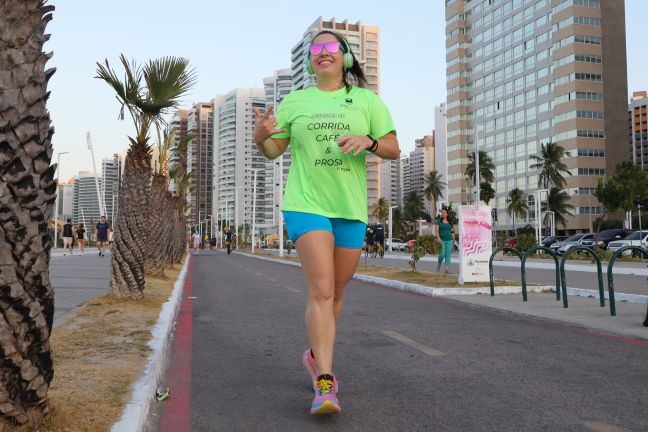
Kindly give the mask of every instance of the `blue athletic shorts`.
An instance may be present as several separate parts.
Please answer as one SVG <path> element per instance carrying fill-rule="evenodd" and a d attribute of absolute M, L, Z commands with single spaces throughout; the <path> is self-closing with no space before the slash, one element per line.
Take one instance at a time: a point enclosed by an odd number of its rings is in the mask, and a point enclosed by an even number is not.
<path fill-rule="evenodd" d="M 308 232 L 318 230 L 325 230 L 331 232 L 333 235 L 336 247 L 359 249 L 363 247 L 366 228 L 366 224 L 358 220 L 351 220 L 339 218 L 330 218 L 323 216 L 314 214 L 290 211 L 283 211 L 284 218 L 289 237 L 295 245 L 299 237 Z"/>

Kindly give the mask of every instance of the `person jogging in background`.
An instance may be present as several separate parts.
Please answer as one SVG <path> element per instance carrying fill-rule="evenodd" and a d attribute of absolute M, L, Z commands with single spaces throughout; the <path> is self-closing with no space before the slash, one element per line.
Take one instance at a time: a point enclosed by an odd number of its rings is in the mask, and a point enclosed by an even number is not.
<path fill-rule="evenodd" d="M 108 232 L 110 227 L 106 220 L 106 216 L 101 216 L 99 223 L 96 224 L 95 237 L 96 243 L 99 250 L 99 256 L 104 258 L 105 254 L 105 250 L 108 245 Z"/>
<path fill-rule="evenodd" d="M 198 232 L 194 232 L 192 236 L 192 241 L 193 245 L 194 253 L 198 253 L 199 249 L 201 245 L 201 236 Z"/>
<path fill-rule="evenodd" d="M 449 273 L 449 267 L 451 263 L 451 259 L 454 242 L 454 227 L 449 220 L 447 211 L 443 209 L 439 217 L 438 216 L 435 230 L 436 232 L 436 237 L 441 243 L 442 249 L 438 256 L 437 272 L 440 272 L 442 264 L 445 259 L 445 273 Z"/>
<path fill-rule="evenodd" d="M 232 232 L 228 229 L 225 234 L 226 248 L 228 256 L 229 255 L 231 254 L 232 242 Z"/>
<path fill-rule="evenodd" d="M 292 158 L 282 208 L 289 237 L 296 246 L 308 287 L 308 297 L 305 318 L 310 348 L 304 351 L 302 361 L 309 374 L 315 393 L 310 410 L 311 415 L 335 413 L 341 410 L 337 395 L 337 381 L 333 373 L 333 362 L 336 328 L 341 313 L 345 287 L 354 274 L 360 258 L 367 221 L 367 196 L 366 157 L 368 152 L 384 159 L 398 159 L 400 152 L 391 115 L 382 100 L 373 92 L 364 88 L 366 78 L 345 37 L 331 31 L 323 31 L 314 36 L 309 49 L 306 69 L 317 77 L 317 85 L 290 93 L 282 100 L 275 119 L 270 108 L 263 115 L 256 109 L 255 141 L 262 154 L 269 159 L 280 157 L 290 144 Z"/>
<path fill-rule="evenodd" d="M 381 224 L 378 224 L 375 229 L 374 235 L 374 239 L 376 247 L 376 251 L 379 251 L 378 246 L 382 247 L 380 250 L 382 254 L 384 254 L 385 248 L 384 242 L 385 238 L 385 235 L 384 230 Z"/>
<path fill-rule="evenodd" d="M 63 227 L 63 231 L 64 257 L 66 250 L 72 256 L 72 247 L 74 235 L 74 231 L 72 223 L 69 217 Z"/>
<path fill-rule="evenodd" d="M 84 255 L 86 239 L 86 231 L 83 223 L 80 223 L 76 231 L 76 240 L 79 247 L 79 249 L 80 255 Z"/>

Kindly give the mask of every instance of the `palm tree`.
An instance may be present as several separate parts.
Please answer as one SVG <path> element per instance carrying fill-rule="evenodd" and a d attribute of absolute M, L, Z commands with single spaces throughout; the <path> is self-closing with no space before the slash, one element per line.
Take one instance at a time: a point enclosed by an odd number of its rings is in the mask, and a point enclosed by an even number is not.
<path fill-rule="evenodd" d="M 404 227 L 404 221 L 402 211 L 400 207 L 398 207 L 392 210 L 392 238 L 399 238 L 404 230 L 403 225 Z"/>
<path fill-rule="evenodd" d="M 543 211 L 552 211 L 554 214 L 555 225 L 559 224 L 566 228 L 567 220 L 565 216 L 574 216 L 573 212 L 574 206 L 569 203 L 570 199 L 568 192 L 563 191 L 556 187 L 550 189 L 547 199 L 548 205 L 544 201 L 542 204 Z"/>
<path fill-rule="evenodd" d="M 487 152 L 479 150 L 479 160 L 480 182 L 484 181 L 490 183 L 494 183 L 494 173 L 495 167 L 491 157 L 489 156 Z M 465 177 L 475 183 L 475 160 L 474 153 L 468 154 L 468 164 L 465 171 Z"/>
<path fill-rule="evenodd" d="M 494 198 L 496 193 L 494 189 L 491 184 L 492 183 L 486 182 L 481 182 L 480 187 L 480 200 L 484 202 L 484 203 L 488 205 L 490 201 Z"/>
<path fill-rule="evenodd" d="M 47 84 L 55 70 L 44 68 L 51 55 L 43 53 L 43 45 L 50 37 L 44 33 L 54 7 L 40 0 L 1 0 L 0 5 L 0 45 L 3 57 L 0 75 L 0 186 L 0 211 L 2 217 L 0 227 L 0 337 L 0 431 L 14 430 L 16 425 L 27 425 L 30 430 L 37 430 L 40 422 L 49 409 L 47 394 L 53 374 L 50 340 L 54 311 L 54 293 L 49 276 L 50 251 L 53 241 L 49 230 L 57 186 L 54 177 L 56 166 L 51 166 L 53 130 L 46 104 L 48 97 Z"/>
<path fill-rule="evenodd" d="M 530 159 L 536 163 L 530 165 L 530 169 L 534 169 L 540 170 L 538 178 L 538 186 L 547 189 L 552 185 L 560 189 L 564 188 L 566 184 L 564 174 L 568 175 L 572 175 L 563 161 L 567 156 L 567 151 L 561 146 L 555 143 L 550 140 L 547 144 L 541 144 L 541 148 L 539 156 L 531 155 Z"/>
<path fill-rule="evenodd" d="M 513 188 L 509 193 L 507 200 L 507 211 L 508 215 L 513 217 L 513 230 L 515 233 L 515 216 L 523 217 L 528 209 L 527 196 L 522 190 L 518 188 Z"/>
<path fill-rule="evenodd" d="M 424 190 L 424 194 L 427 200 L 433 202 L 433 212 L 436 212 L 436 204 L 439 198 L 443 198 L 443 189 L 448 185 L 442 181 L 442 177 L 436 170 L 432 170 L 427 174 L 425 176 L 425 182 L 426 186 Z"/>
<path fill-rule="evenodd" d="M 135 137 L 129 137 L 130 145 L 127 153 L 122 183 L 122 191 L 119 196 L 119 212 L 116 223 L 112 259 L 112 275 L 109 291 L 113 295 L 137 299 L 142 298 L 144 287 L 144 271 L 147 258 L 149 256 L 148 231 L 151 225 L 149 208 L 150 182 L 152 174 L 149 138 L 150 127 L 163 122 L 162 117 L 166 111 L 177 107 L 181 98 L 188 93 L 196 78 L 194 71 L 188 68 L 188 59 L 169 57 L 148 61 L 143 67 L 139 67 L 135 62 L 129 63 L 123 54 L 119 57 L 125 73 L 123 82 L 105 59 L 105 64 L 97 63 L 97 78 L 102 79 L 116 92 L 116 96 L 121 105 L 119 118 L 124 119 L 125 109 L 129 113 L 135 128 Z"/>
<path fill-rule="evenodd" d="M 416 191 L 412 191 L 405 197 L 404 210 L 404 215 L 406 220 L 411 221 L 419 219 L 425 214 L 423 201 Z"/>
<path fill-rule="evenodd" d="M 374 206 L 374 210 L 373 210 L 372 214 L 379 222 L 384 224 L 385 219 L 388 217 L 390 204 L 384 197 L 380 197 L 378 201 Z"/>

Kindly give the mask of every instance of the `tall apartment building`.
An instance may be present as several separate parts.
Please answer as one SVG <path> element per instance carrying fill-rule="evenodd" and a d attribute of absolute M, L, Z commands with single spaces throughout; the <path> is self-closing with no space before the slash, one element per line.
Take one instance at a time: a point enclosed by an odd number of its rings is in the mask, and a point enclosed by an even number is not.
<path fill-rule="evenodd" d="M 74 178 L 74 187 L 72 218 L 72 224 L 84 223 L 88 227 L 99 220 L 101 213 L 94 174 L 90 172 L 82 171 Z M 99 188 L 102 188 L 103 179 L 99 178 Z"/>
<path fill-rule="evenodd" d="M 639 92 L 634 92 L 628 108 L 629 114 L 629 129 L 628 137 L 629 145 L 629 160 L 642 167 L 642 169 L 648 170 L 648 119 L 647 115 L 648 111 L 648 91 L 641 91 Z"/>
<path fill-rule="evenodd" d="M 448 189 L 450 199 L 454 204 L 474 202 L 474 189 L 464 177 L 468 153 L 474 150 L 477 139 L 480 149 L 488 152 L 496 166 L 495 199 L 490 204 L 499 210 L 498 228 L 511 229 L 505 210 L 508 191 L 517 187 L 532 195 L 538 189 L 538 171 L 530 168 L 530 156 L 538 153 L 540 145 L 551 140 L 569 150 L 569 157 L 564 160 L 573 176 L 567 176 L 567 187 L 576 210 L 574 218 L 568 218 L 567 230 L 571 232 L 588 229 L 588 216 L 602 212 L 599 204 L 589 204 L 598 177 L 613 173 L 617 164 L 626 158 L 625 152 L 613 149 L 616 143 L 627 141 L 626 118 L 627 93 L 624 0 L 446 0 Z M 520 222 L 535 223 L 532 210 L 529 220 Z"/>
<path fill-rule="evenodd" d="M 447 184 L 448 178 L 447 141 L 447 133 L 446 128 L 447 124 L 446 119 L 446 104 L 442 102 L 439 106 L 435 106 L 435 117 L 434 142 L 435 149 L 434 168 L 441 177 L 441 181 Z M 443 198 L 438 201 L 440 202 L 447 202 L 448 198 L 448 193 L 447 186 L 442 187 Z"/>
<path fill-rule="evenodd" d="M 68 183 L 59 183 L 58 188 L 59 186 L 58 206 L 57 215 L 58 219 L 65 220 L 68 218 L 72 218 L 73 214 L 74 194 L 74 181 L 73 179 Z"/>
<path fill-rule="evenodd" d="M 175 137 L 173 145 L 174 149 L 181 140 L 187 135 L 188 121 L 188 109 L 178 109 L 173 115 L 169 123 L 169 128 L 175 131 Z M 179 163 L 181 156 L 174 151 L 171 151 L 169 155 L 169 168 Z M 171 180 L 169 183 L 169 190 L 175 193 L 175 184 Z"/>
<path fill-rule="evenodd" d="M 367 79 L 367 88 L 379 94 L 380 90 L 380 72 L 379 27 L 365 25 L 360 22 L 350 23 L 346 20 L 339 22 L 334 18 L 328 21 L 320 17 L 311 24 L 304 33 L 301 39 L 291 50 L 291 68 L 293 72 L 292 83 L 293 90 L 307 88 L 315 83 L 315 77 L 308 74 L 306 70 L 309 46 L 314 36 L 322 30 L 330 30 L 341 34 L 347 39 L 354 54 L 358 60 Z M 372 154 L 367 154 L 367 167 L 368 211 L 370 223 L 375 221 L 371 213 L 380 196 L 380 159 Z"/>
<path fill-rule="evenodd" d="M 265 180 L 264 221 L 262 227 L 269 233 L 276 233 L 278 228 L 280 196 L 284 194 L 291 159 L 290 154 L 290 148 L 288 148 L 282 157 L 272 160 L 266 160 L 265 165 Z M 272 107 L 275 109 L 284 97 L 291 92 L 292 84 L 292 73 L 291 69 L 282 69 L 275 71 L 274 76 L 264 78 L 265 105 L 265 109 Z M 283 168 L 283 188 L 280 190 L 280 178 L 279 174 Z"/>
<path fill-rule="evenodd" d="M 214 101 L 213 121 L 214 125 L 214 154 L 213 163 L 216 168 L 214 179 L 214 220 L 228 220 L 231 227 L 238 218 L 238 225 L 248 224 L 252 226 L 254 180 L 254 173 L 248 169 L 257 169 L 255 220 L 257 225 L 263 224 L 265 216 L 265 158 L 258 150 L 253 139 L 255 124 L 254 108 L 264 111 L 266 104 L 265 93 L 263 88 L 250 88 L 248 89 L 236 89 L 223 96 L 218 96 Z M 238 206 L 238 214 L 233 213 Z"/>
<path fill-rule="evenodd" d="M 426 175 L 434 169 L 435 159 L 434 135 L 427 135 L 422 138 L 415 140 L 415 150 L 411 152 L 406 163 L 403 164 L 403 198 L 412 192 L 416 192 L 424 201 L 425 211 L 432 216 L 436 213 L 433 208 L 433 203 L 424 197 L 424 191 L 426 186 L 425 179 Z"/>
<path fill-rule="evenodd" d="M 380 187 L 381 197 L 387 199 L 389 202 L 390 206 L 397 206 L 402 207 L 403 203 L 401 159 L 396 160 L 384 160 L 380 165 Z"/>
<path fill-rule="evenodd" d="M 201 102 L 194 105 L 187 114 L 187 132 L 194 134 L 194 138 L 188 143 L 187 156 L 187 170 L 192 173 L 189 197 L 189 223 L 198 223 L 199 218 L 202 222 L 212 215 L 213 179 L 213 135 L 214 131 L 213 122 L 213 106 L 211 102 Z"/>

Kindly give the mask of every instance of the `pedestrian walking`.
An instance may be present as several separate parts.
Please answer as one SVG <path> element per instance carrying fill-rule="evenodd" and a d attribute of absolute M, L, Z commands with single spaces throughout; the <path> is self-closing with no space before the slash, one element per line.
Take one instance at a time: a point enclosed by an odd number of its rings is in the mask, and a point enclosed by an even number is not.
<path fill-rule="evenodd" d="M 440 272 L 442 264 L 445 259 L 445 273 L 449 273 L 449 267 L 451 263 L 451 259 L 454 242 L 454 225 L 449 221 L 447 210 L 443 209 L 436 221 L 436 226 L 435 228 L 437 240 L 441 242 L 442 249 L 438 256 L 437 272 Z"/>
<path fill-rule="evenodd" d="M 226 246 L 227 254 L 229 255 L 231 254 L 232 240 L 232 232 L 228 228 L 225 234 Z"/>
<path fill-rule="evenodd" d="M 63 227 L 63 231 L 64 257 L 66 254 L 66 250 L 72 256 L 72 248 L 74 236 L 74 230 L 73 226 L 71 222 L 71 218 L 67 218 L 66 223 Z"/>
<path fill-rule="evenodd" d="M 105 254 L 105 250 L 108 246 L 108 232 L 110 228 L 105 216 L 101 216 L 100 221 L 96 224 L 95 235 L 95 239 L 97 247 L 99 251 L 99 256 L 104 258 Z"/>
<path fill-rule="evenodd" d="M 192 236 L 192 240 L 194 252 L 195 253 L 197 254 L 201 245 L 201 237 L 199 233 L 198 232 L 194 232 Z"/>
<path fill-rule="evenodd" d="M 76 231 L 76 240 L 79 247 L 79 249 L 80 255 L 84 255 L 85 250 L 86 236 L 86 231 L 83 223 L 80 223 Z"/>
<path fill-rule="evenodd" d="M 275 118 L 270 107 L 263 116 L 256 108 L 255 143 L 266 158 L 273 159 L 281 156 L 290 143 L 292 159 L 282 208 L 289 237 L 296 247 L 308 285 L 308 297 L 305 320 L 310 347 L 303 352 L 302 360 L 310 376 L 315 394 L 310 410 L 311 414 L 324 414 L 340 412 L 340 405 L 337 396 L 337 381 L 333 373 L 334 342 L 343 302 L 344 289 L 356 270 L 362 249 L 367 220 L 366 154 L 370 152 L 384 159 L 397 159 L 400 153 L 394 125 L 387 107 L 375 93 L 364 88 L 367 80 L 345 37 L 331 31 L 323 31 L 314 36 L 309 49 L 306 69 L 317 77 L 317 85 L 292 92 L 283 99 Z"/>

